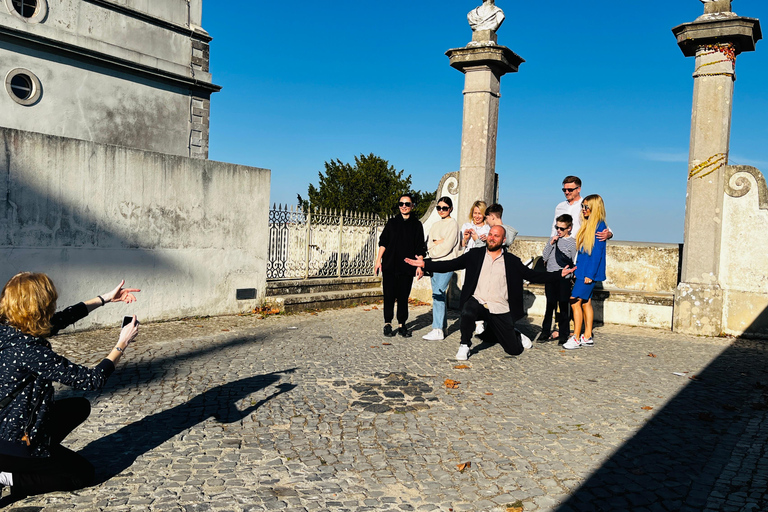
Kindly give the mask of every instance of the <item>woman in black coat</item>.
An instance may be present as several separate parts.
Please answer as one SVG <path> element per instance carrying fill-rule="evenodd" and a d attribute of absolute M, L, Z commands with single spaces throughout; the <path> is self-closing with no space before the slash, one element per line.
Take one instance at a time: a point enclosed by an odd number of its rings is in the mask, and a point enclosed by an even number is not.
<path fill-rule="evenodd" d="M 83 390 L 100 389 L 114 370 L 115 365 L 139 331 L 136 317 L 122 329 L 116 346 L 94 369 L 75 364 L 53 351 L 46 338 L 88 315 L 90 311 L 111 302 L 134 302 L 136 289 L 123 289 L 124 281 L 110 292 L 55 313 L 58 294 L 51 280 L 45 274 L 24 272 L 12 277 L 4 287 L 0 299 L 0 484 L 11 487 L 11 496 L 14 500 L 29 495 L 78 489 L 89 485 L 94 477 L 94 468 L 85 458 L 60 445 L 64 438 L 90 415 L 90 403 L 83 397 L 54 400 L 53 382 L 58 382 Z"/>

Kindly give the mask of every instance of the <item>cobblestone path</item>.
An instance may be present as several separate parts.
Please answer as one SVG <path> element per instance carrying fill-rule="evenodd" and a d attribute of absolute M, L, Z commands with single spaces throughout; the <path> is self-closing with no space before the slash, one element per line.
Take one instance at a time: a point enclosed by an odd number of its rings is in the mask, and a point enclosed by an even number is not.
<path fill-rule="evenodd" d="M 144 326 L 103 392 L 84 394 L 93 402 L 93 414 L 64 442 L 95 462 L 100 483 L 77 493 L 56 493 L 28 498 L 7 507 L 18 512 L 65 510 L 154 511 L 517 511 L 768 511 L 766 439 L 768 435 L 768 342 L 688 337 L 663 331 L 605 325 L 596 329 L 595 347 L 566 352 L 553 343 L 539 343 L 519 357 L 508 357 L 499 346 L 476 345 L 464 368 L 453 359 L 459 340 L 452 317 L 449 338 L 441 342 L 422 341 L 432 322 L 429 307 L 412 308 L 413 338 L 383 338 L 380 309 L 365 307 L 257 319 L 253 316 L 195 319 Z M 95 364 L 114 345 L 117 329 L 65 335 L 52 339 L 55 348 L 77 362 Z M 454 389 L 444 386 L 446 378 L 460 382 Z M 525 325 L 521 328 L 533 337 L 538 328 Z M 78 394 L 62 388 L 59 397 Z"/>

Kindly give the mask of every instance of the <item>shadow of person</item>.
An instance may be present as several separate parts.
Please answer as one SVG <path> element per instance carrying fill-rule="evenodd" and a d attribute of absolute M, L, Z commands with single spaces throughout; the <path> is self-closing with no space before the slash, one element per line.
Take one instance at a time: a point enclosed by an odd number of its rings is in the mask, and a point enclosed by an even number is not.
<path fill-rule="evenodd" d="M 79 453 L 88 459 L 95 466 L 97 475 L 93 486 L 105 482 L 131 466 L 137 458 L 162 444 L 187 429 L 209 418 L 213 418 L 220 423 L 231 423 L 241 420 L 268 401 L 295 388 L 295 384 L 281 383 L 276 386 L 277 390 L 265 398 L 242 410 L 237 408 L 236 403 L 251 394 L 278 382 L 283 374 L 295 372 L 295 368 L 282 371 L 248 377 L 214 387 L 175 407 L 147 416 L 85 446 Z"/>

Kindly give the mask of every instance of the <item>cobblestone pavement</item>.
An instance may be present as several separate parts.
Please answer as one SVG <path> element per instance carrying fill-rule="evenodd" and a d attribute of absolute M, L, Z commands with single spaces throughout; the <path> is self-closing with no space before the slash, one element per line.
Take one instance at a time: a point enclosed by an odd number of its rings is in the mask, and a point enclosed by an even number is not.
<path fill-rule="evenodd" d="M 766 439 L 768 432 L 767 342 L 690 337 L 649 329 L 605 325 L 596 330 L 595 347 L 566 352 L 553 343 L 539 343 L 519 357 L 508 357 L 499 346 L 475 345 L 465 369 L 453 359 L 459 339 L 453 317 L 448 341 L 427 342 L 420 339 L 430 329 L 431 311 L 425 306 L 412 308 L 413 339 L 381 337 L 382 312 L 373 305 L 354 308 L 265 318 L 251 316 L 196 319 L 141 326 L 140 338 L 129 350 L 104 391 L 84 394 L 93 402 L 93 416 L 67 439 L 68 446 L 82 451 L 96 465 L 100 484 L 75 493 L 55 493 L 25 499 L 7 507 L 18 512 L 65 510 L 251 511 L 272 510 L 307 511 L 520 511 L 659 510 L 768 511 Z M 59 336 L 52 340 L 56 349 L 78 362 L 96 364 L 118 337 L 115 329 Z M 446 378 L 461 382 L 453 389 L 444 386 Z M 538 328 L 524 325 L 522 329 L 533 336 Z M 61 389 L 60 397 L 75 394 Z"/>

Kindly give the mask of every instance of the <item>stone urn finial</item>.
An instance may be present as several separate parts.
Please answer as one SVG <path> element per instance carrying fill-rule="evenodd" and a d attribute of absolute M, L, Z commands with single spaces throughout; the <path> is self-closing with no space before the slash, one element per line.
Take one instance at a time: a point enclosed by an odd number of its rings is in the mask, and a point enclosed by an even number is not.
<path fill-rule="evenodd" d="M 731 6 L 732 0 L 701 0 L 704 5 L 704 10 L 705 14 L 711 14 L 724 13 L 731 12 Z"/>
<path fill-rule="evenodd" d="M 495 32 L 500 27 L 504 20 L 504 14 L 502 10 L 494 4 L 494 0 L 484 0 L 482 5 L 469 12 L 467 16 L 468 21 L 473 32 L 484 31 L 490 31 Z"/>

